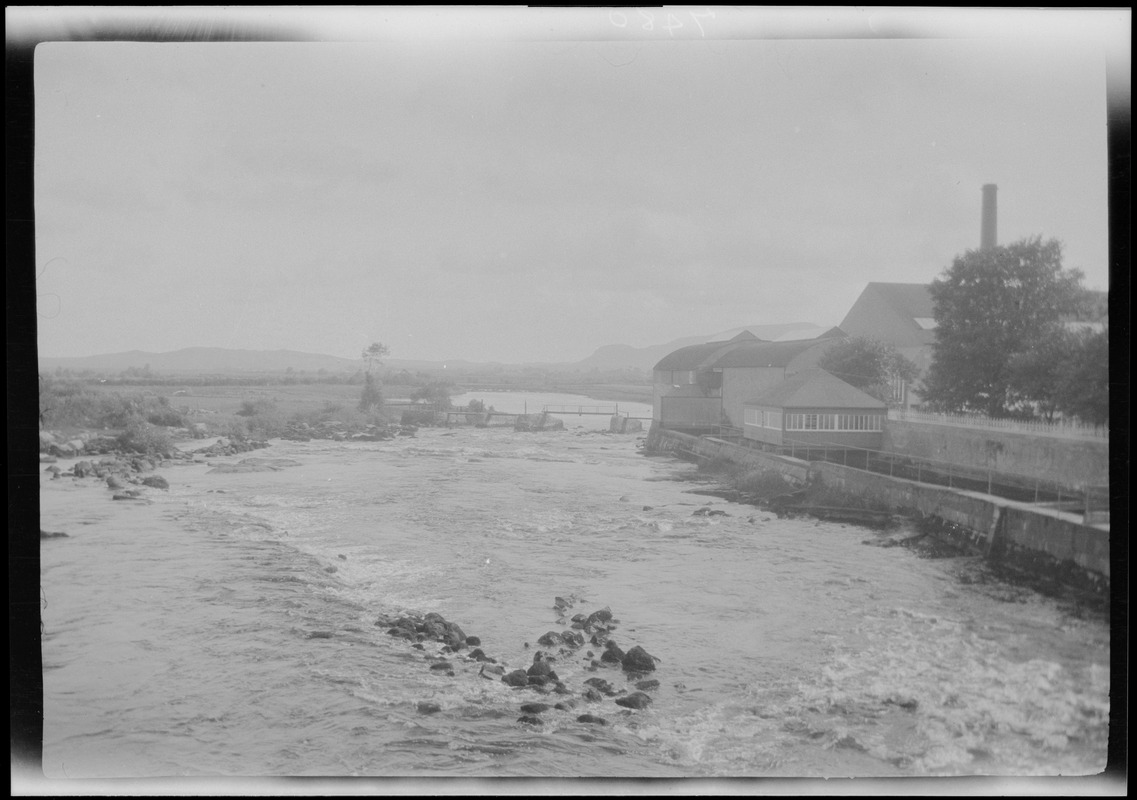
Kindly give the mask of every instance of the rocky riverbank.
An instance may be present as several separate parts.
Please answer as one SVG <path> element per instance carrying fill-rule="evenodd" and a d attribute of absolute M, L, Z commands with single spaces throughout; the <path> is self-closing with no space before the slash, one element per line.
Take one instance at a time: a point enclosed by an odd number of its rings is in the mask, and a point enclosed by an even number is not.
<path fill-rule="evenodd" d="M 230 456 L 268 447 L 268 442 L 233 438 L 229 439 L 219 438 L 211 444 L 192 451 L 184 451 L 166 439 L 156 440 L 158 446 L 141 452 L 121 435 L 115 436 L 90 432 L 81 432 L 64 437 L 54 432 L 40 432 L 40 462 L 53 481 L 68 477 L 77 480 L 89 479 L 104 484 L 111 493 L 111 499 L 119 501 L 145 501 L 147 489 L 168 490 L 169 482 L 156 471 L 182 464 L 200 463 L 208 457 Z M 67 460 L 78 459 L 64 470 L 58 463 L 61 458 Z M 41 539 L 67 535 L 41 531 Z"/>

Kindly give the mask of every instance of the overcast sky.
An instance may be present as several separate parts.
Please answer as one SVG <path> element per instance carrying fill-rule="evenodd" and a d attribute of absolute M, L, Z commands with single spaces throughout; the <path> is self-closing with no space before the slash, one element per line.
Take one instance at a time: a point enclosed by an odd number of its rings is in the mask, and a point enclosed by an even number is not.
<path fill-rule="evenodd" d="M 731 33 L 731 10 L 676 11 L 681 36 L 633 11 L 577 10 L 603 29 L 607 40 L 516 35 L 464 37 L 409 25 L 375 41 L 203 43 L 52 42 L 35 52 L 35 187 L 39 355 L 80 356 L 137 349 L 160 352 L 195 346 L 293 350 L 353 357 L 374 340 L 389 344 L 392 358 L 515 362 L 580 360 L 604 344 L 649 345 L 749 324 L 800 322 L 837 325 L 868 281 L 928 282 L 979 240 L 982 184 L 997 183 L 999 242 L 1037 234 L 1065 242 L 1066 266 L 1083 269 L 1089 288 L 1108 289 L 1105 61 L 1099 38 L 1077 25 L 998 25 L 1018 38 L 765 39 Z M 553 30 L 566 13 L 545 17 Z"/>

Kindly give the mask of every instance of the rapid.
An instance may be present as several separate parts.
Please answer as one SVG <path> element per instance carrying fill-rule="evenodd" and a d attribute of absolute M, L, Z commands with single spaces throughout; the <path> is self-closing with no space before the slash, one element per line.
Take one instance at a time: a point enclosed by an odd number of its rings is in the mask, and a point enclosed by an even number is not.
<path fill-rule="evenodd" d="M 171 488 L 147 491 L 145 503 L 115 502 L 96 480 L 41 477 L 41 527 L 69 535 L 41 543 L 45 776 L 57 779 L 184 776 L 643 777 L 1043 776 L 1096 774 L 1105 767 L 1109 715 L 1110 637 L 1108 620 L 991 577 L 977 557 L 923 558 L 909 549 L 865 544 L 901 534 L 809 519 L 792 519 L 696 493 L 693 464 L 641 454 L 642 434 L 608 434 L 608 417 L 567 417 L 564 431 L 520 433 L 507 428 L 432 428 L 384 442 L 282 441 L 248 455 L 297 461 L 277 471 L 220 474 L 209 469 L 244 455 L 161 470 Z M 481 639 L 481 649 L 510 669 L 528 666 L 539 649 L 556 656 L 556 671 L 574 692 L 592 675 L 631 689 L 618 666 L 589 671 L 591 645 L 564 655 L 536 643 L 542 633 L 566 629 L 553 605 L 557 596 L 569 599 L 573 613 L 611 608 L 620 647 L 641 646 L 658 659 L 651 706 L 633 711 L 605 701 L 541 713 L 542 725 L 519 724 L 520 704 L 548 698 L 480 674 L 481 665 L 452 654 L 453 677 L 427 668 L 439 645 L 416 649 L 375 624 L 380 615 L 439 613 Z M 509 411 L 587 399 L 494 394 L 486 400 Z M 577 722 L 583 713 L 603 716 L 607 726 Z M 621 403 L 621 409 L 649 417 L 650 407 Z M 423 701 L 438 704 L 439 713 L 420 713 Z M 694 515 L 707 504 L 724 515 Z"/>

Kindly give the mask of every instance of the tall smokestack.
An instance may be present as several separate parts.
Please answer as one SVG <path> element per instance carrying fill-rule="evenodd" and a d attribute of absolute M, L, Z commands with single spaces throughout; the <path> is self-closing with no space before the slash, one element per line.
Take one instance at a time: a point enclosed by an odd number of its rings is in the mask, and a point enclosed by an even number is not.
<path fill-rule="evenodd" d="M 993 184 L 987 184 L 982 186 L 982 212 L 980 249 L 985 250 L 994 248 L 997 244 L 997 203 L 996 199 L 997 185 Z"/>

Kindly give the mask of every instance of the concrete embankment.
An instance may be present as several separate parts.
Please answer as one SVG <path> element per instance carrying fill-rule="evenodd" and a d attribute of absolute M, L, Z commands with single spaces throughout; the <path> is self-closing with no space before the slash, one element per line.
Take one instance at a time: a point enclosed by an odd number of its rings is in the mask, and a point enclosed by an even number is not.
<path fill-rule="evenodd" d="M 644 449 L 651 454 L 670 454 L 700 460 L 722 458 L 747 467 L 776 471 L 797 485 L 820 484 L 884 504 L 895 511 L 931 521 L 936 536 L 1014 568 L 1097 593 L 1108 592 L 1110 576 L 1109 526 L 1085 525 L 1080 515 L 970 491 L 930 485 L 826 462 L 814 462 L 768 453 L 711 437 L 700 437 L 652 427 Z"/>

